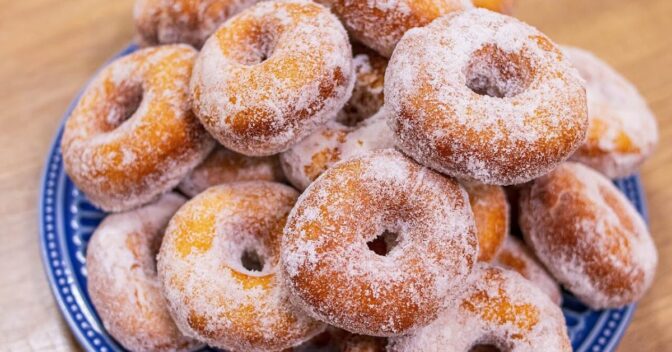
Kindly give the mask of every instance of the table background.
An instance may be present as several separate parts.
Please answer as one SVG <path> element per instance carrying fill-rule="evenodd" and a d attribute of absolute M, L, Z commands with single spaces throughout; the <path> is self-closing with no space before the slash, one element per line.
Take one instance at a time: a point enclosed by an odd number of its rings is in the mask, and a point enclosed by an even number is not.
<path fill-rule="evenodd" d="M 0 173 L 0 350 L 23 351 L 66 351 L 78 349 L 55 305 L 39 257 L 37 207 L 40 177 L 47 150 L 68 103 L 100 65 L 129 42 L 134 35 L 131 17 L 132 0 L 0 0 Z M 557 42 L 590 49 L 613 65 L 637 86 L 657 116 L 660 129 L 660 143 L 657 151 L 643 167 L 642 174 L 649 205 L 651 230 L 661 256 L 655 283 L 640 305 L 620 347 L 620 351 L 669 351 L 672 341 L 672 229 L 672 109 L 672 0 L 519 0 L 516 16 L 536 26 Z"/>

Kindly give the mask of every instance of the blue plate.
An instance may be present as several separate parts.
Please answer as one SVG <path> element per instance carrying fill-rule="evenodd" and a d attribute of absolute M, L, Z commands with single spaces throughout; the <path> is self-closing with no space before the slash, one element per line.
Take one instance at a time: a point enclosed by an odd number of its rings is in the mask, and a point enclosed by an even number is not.
<path fill-rule="evenodd" d="M 51 288 L 59 306 L 74 335 L 85 350 L 105 352 L 124 350 L 104 329 L 93 307 L 86 288 L 86 276 L 85 257 L 87 243 L 92 233 L 105 214 L 90 203 L 64 172 L 60 150 L 60 143 L 63 129 L 61 125 L 54 140 L 46 162 L 42 181 L 39 208 L 40 220 L 40 237 L 42 257 Z M 573 348 L 577 351 L 611 351 L 615 349 L 631 319 L 635 306 L 631 305 L 618 309 L 596 311 L 589 309 L 568 293 L 565 293 L 563 307 Z M 637 209 L 646 219 L 645 199 L 638 176 L 632 176 L 615 182 Z M 115 57 L 119 57 L 132 52 L 138 48 L 132 44 Z M 65 116 L 69 115 L 78 99 L 71 103 Z"/>

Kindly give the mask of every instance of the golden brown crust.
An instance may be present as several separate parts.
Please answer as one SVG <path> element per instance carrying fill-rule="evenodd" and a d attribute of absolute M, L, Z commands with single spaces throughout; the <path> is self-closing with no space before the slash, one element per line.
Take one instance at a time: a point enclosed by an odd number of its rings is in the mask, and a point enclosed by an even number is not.
<path fill-rule="evenodd" d="M 515 2 L 515 0 L 473 0 L 475 6 L 478 7 L 485 8 L 489 10 L 498 12 L 504 14 L 510 15 L 513 13 Z"/>
<path fill-rule="evenodd" d="M 509 232 L 509 205 L 506 196 L 502 187 L 498 186 L 486 185 L 467 182 L 463 184 L 469 195 L 470 203 L 474 215 L 479 243 L 479 261 L 488 262 L 492 260 L 498 252 Z"/>

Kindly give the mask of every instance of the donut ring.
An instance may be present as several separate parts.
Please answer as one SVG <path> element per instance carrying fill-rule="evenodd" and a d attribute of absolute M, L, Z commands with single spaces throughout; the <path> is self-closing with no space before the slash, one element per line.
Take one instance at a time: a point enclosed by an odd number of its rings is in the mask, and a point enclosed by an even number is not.
<path fill-rule="evenodd" d="M 503 187 L 466 182 L 468 183 L 462 183 L 469 196 L 470 203 L 474 216 L 479 244 L 479 252 L 478 261 L 490 262 L 495 256 L 504 242 L 509 232 L 509 205 Z"/>
<path fill-rule="evenodd" d="M 412 28 L 425 26 L 437 18 L 451 12 L 464 10 L 473 7 L 470 0 L 424 0 L 420 1 L 408 0 L 386 1 L 348 0 L 318 0 L 318 2 L 330 7 L 331 11 L 341 20 L 352 37 L 385 57 L 390 57 L 397 43 L 401 39 L 405 32 Z"/>
<path fill-rule="evenodd" d="M 352 54 L 347 34 L 338 20 L 325 8 L 309 1 L 299 0 L 262 2 L 242 12 L 225 23 L 205 44 L 195 65 L 191 86 L 195 112 L 208 131 L 221 143 L 229 149 L 250 156 L 266 156 L 284 151 L 335 116 L 350 96 L 354 82 Z"/>
<path fill-rule="evenodd" d="M 187 202 L 174 216 L 168 226 L 158 257 L 158 272 L 172 316 L 182 332 L 215 347 L 238 351 L 256 351 L 279 350 L 301 344 L 324 329 L 324 325 L 303 314 L 290 305 L 279 270 L 280 238 L 285 220 L 298 195 L 296 191 L 282 184 L 260 181 L 253 181 L 214 186 Z"/>
<path fill-rule="evenodd" d="M 491 345 L 503 351 L 521 352 L 554 351 L 572 352 L 562 311 L 538 288 L 515 272 L 487 266 L 481 264 L 468 289 L 450 308 L 442 312 L 436 321 L 410 335 L 390 338 L 388 352 L 434 352 L 447 351 L 464 352 L 471 351 L 474 346 Z"/>
<path fill-rule="evenodd" d="M 508 15 L 512 15 L 513 11 L 515 0 L 473 0 L 473 2 L 476 7 L 483 8 L 493 11 Z"/>
<path fill-rule="evenodd" d="M 282 264 L 294 303 L 322 321 L 355 333 L 378 336 L 389 336 L 407 333 L 432 321 L 445 300 L 470 272 L 478 253 L 474 224 L 466 192 L 454 181 L 416 164 L 395 150 L 385 148 L 337 164 L 319 177 L 302 195 L 289 216 L 282 241 Z M 378 236 L 387 239 L 394 247 L 382 256 L 366 246 Z"/>
<path fill-rule="evenodd" d="M 657 252 L 643 219 L 618 189 L 606 178 L 594 170 L 577 163 L 564 163 L 549 174 L 537 179 L 520 193 L 520 226 L 526 240 L 539 259 L 559 282 L 587 305 L 595 309 L 618 307 L 634 302 L 641 298 L 652 282 L 657 264 Z"/>
<path fill-rule="evenodd" d="M 635 87 L 606 63 L 588 52 L 577 48 L 563 47 L 564 52 L 578 70 L 585 82 L 588 103 L 589 125 L 586 139 L 571 159 L 583 163 L 599 171 L 610 178 L 624 177 L 633 173 L 653 151 L 658 141 L 658 131 L 655 118 L 644 100 Z"/>
<path fill-rule="evenodd" d="M 194 49 L 184 44 L 143 49 L 114 61 L 102 70 L 87 87 L 66 123 L 61 146 L 65 170 L 73 181 L 87 196 L 92 203 L 107 211 L 123 211 L 147 203 L 176 186 L 187 173 L 203 160 L 214 146 L 214 142 L 191 112 L 188 100 L 188 82 L 196 53 Z"/>
<path fill-rule="evenodd" d="M 513 18 L 481 9 L 443 16 L 425 27 L 410 30 L 399 43 L 389 63 L 385 79 L 385 105 L 390 111 L 390 123 L 397 137 L 399 148 L 420 163 L 452 176 L 489 184 L 507 185 L 526 182 L 545 173 L 570 156 L 582 142 L 587 128 L 586 94 L 577 72 L 551 41 L 537 30 Z"/>
<path fill-rule="evenodd" d="M 128 350 L 137 351 L 189 351 L 200 344 L 184 336 L 179 332 L 168 311 L 167 304 L 160 290 L 160 285 L 156 272 L 155 257 L 163 236 L 163 230 L 178 207 L 185 202 L 184 198 L 172 193 L 163 196 L 157 201 L 136 210 L 107 216 L 96 229 L 88 244 L 86 262 L 88 291 L 94 306 L 106 329 L 116 340 Z"/>
<path fill-rule="evenodd" d="M 202 46 L 204 42 L 226 19 L 257 2 L 257 0 L 136 0 L 133 10 L 133 18 L 142 44 L 147 45 L 186 43 L 198 48 Z"/>
<path fill-rule="evenodd" d="M 186 176 L 178 185 L 178 189 L 189 197 L 193 197 L 212 186 L 227 183 L 247 181 L 259 181 L 284 182 L 285 178 L 277 156 L 261 157 L 248 157 L 234 152 L 222 147 L 216 147 L 206 159 Z"/>

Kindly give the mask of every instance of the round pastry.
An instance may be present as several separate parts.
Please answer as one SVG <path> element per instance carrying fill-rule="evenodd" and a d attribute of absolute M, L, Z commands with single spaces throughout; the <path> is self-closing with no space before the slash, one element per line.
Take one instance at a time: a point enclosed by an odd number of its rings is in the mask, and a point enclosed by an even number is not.
<path fill-rule="evenodd" d="M 285 174 L 291 183 L 299 190 L 303 190 L 325 171 L 341 160 L 345 160 L 374 150 L 394 147 L 394 136 L 387 124 L 384 110 L 354 127 L 348 127 L 335 121 L 330 121 L 325 126 L 280 155 L 281 164 Z"/>
<path fill-rule="evenodd" d="M 493 261 L 494 265 L 517 272 L 533 283 L 549 296 L 549 297 L 555 304 L 560 305 L 562 301 L 562 296 L 560 288 L 558 284 L 538 261 L 534 255 L 523 242 L 512 236 L 507 236 L 501 249 Z"/>
<path fill-rule="evenodd" d="M 123 211 L 145 204 L 176 186 L 185 175 L 206 157 L 215 144 L 192 113 L 188 99 L 188 83 L 196 53 L 194 49 L 185 45 L 171 45 L 140 50 L 113 62 L 102 70 L 87 87 L 66 123 L 61 146 L 65 170 L 77 187 L 83 191 L 91 202 L 106 211 Z"/>
<path fill-rule="evenodd" d="M 161 243 L 165 227 L 173 214 L 184 202 L 183 197 L 170 193 L 161 197 L 158 201 L 132 211 L 107 216 L 96 229 L 88 244 L 86 262 L 88 291 L 93 304 L 107 331 L 125 348 L 132 351 L 187 351 L 200 344 L 182 335 L 171 318 L 164 298 L 160 289 L 160 285 L 156 272 L 156 262 L 155 257 Z"/>
<path fill-rule="evenodd" d="M 485 345 L 494 346 L 498 351 L 529 352 L 545 351 L 550 352 L 560 351 L 565 352 L 572 351 L 562 311 L 537 287 L 514 272 L 481 264 L 475 274 L 466 292 L 461 296 L 431 324 L 409 335 L 390 338 L 388 352 L 439 352 L 446 351 L 465 352 L 472 351 L 472 347 Z"/>
<path fill-rule="evenodd" d="M 277 156 L 262 157 L 248 157 L 234 152 L 220 146 L 214 149 L 206 159 L 183 179 L 178 186 L 178 189 L 189 197 L 193 197 L 212 186 L 224 183 L 247 181 L 270 181 L 281 182 L 285 181 L 285 177 L 281 168 L 279 160 Z"/>
<path fill-rule="evenodd" d="M 612 178 L 623 177 L 633 173 L 652 152 L 658 141 L 658 132 L 655 118 L 642 97 L 633 85 L 604 62 L 588 52 L 577 48 L 564 47 L 563 51 L 578 70 L 585 82 L 587 94 L 589 125 L 586 139 L 573 156 L 573 160 L 583 163 Z"/>
<path fill-rule="evenodd" d="M 324 325 L 297 310 L 290 304 L 279 265 L 280 239 L 286 218 L 298 195 L 296 191 L 285 185 L 262 181 L 252 181 L 213 186 L 188 202 L 171 218 L 158 258 L 158 271 L 172 316 L 182 332 L 218 348 L 239 351 L 274 351 L 298 345 L 323 331 Z"/>
<path fill-rule="evenodd" d="M 515 0 L 473 0 L 474 5 L 477 7 L 483 8 L 505 14 L 510 15 L 513 11 Z"/>
<path fill-rule="evenodd" d="M 317 1 L 330 7 L 331 11 L 338 16 L 352 37 L 385 57 L 390 57 L 397 43 L 401 39 L 405 32 L 412 28 L 425 26 L 437 18 L 450 12 L 459 11 L 473 7 L 471 0 L 424 0 L 420 1 L 406 0 L 388 0 L 378 1 L 356 0 L 319 0 Z"/>
<path fill-rule="evenodd" d="M 308 135 L 336 115 L 350 97 L 354 81 L 351 47 L 346 33 L 339 21 L 325 8 L 308 0 L 263 1 L 231 18 L 206 42 L 197 60 L 191 82 L 191 89 L 195 112 L 208 131 L 228 149 L 250 156 L 264 156 L 282 152 Z"/>
<path fill-rule="evenodd" d="M 389 336 L 407 333 L 432 321 L 446 298 L 451 295 L 469 274 L 478 254 L 474 222 L 466 192 L 454 181 L 419 165 L 391 148 L 376 151 L 338 163 L 327 171 L 306 189 L 289 216 L 282 241 L 282 264 L 294 303 L 312 315 L 330 324 L 355 333 L 378 336 Z M 383 253 L 369 247 L 375 239 L 382 237 L 388 246 Z"/>
<path fill-rule="evenodd" d="M 142 44 L 149 45 L 180 43 L 187 43 L 199 49 L 204 42 L 226 19 L 257 2 L 257 0 L 136 0 L 133 12 L 134 21 Z"/>
<path fill-rule="evenodd" d="M 657 264 L 657 252 L 644 221 L 637 211 L 609 180 L 597 172 L 583 165 L 575 163 L 564 163 L 549 174 L 537 179 L 520 193 L 520 226 L 527 243 L 552 275 L 565 287 L 591 308 L 598 309 L 623 306 L 640 299 L 652 282 Z"/>
<path fill-rule="evenodd" d="M 569 157 L 582 142 L 587 128 L 587 119 L 585 91 L 578 74 L 561 52 L 549 39 L 537 30 L 513 18 L 482 9 L 476 9 L 441 17 L 427 26 L 409 31 L 399 43 L 389 63 L 385 79 L 385 104 L 390 113 L 390 123 L 397 137 L 398 147 L 417 161 L 448 175 L 489 184 L 507 185 L 526 182 L 547 172 Z"/>
<path fill-rule="evenodd" d="M 503 187 L 467 182 L 463 184 L 469 196 L 470 204 L 474 215 L 479 245 L 479 252 L 478 261 L 490 262 L 495 256 L 504 242 L 509 232 L 509 205 Z"/>

